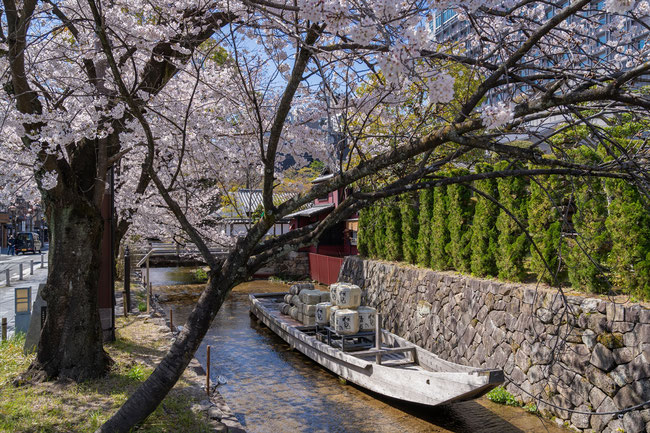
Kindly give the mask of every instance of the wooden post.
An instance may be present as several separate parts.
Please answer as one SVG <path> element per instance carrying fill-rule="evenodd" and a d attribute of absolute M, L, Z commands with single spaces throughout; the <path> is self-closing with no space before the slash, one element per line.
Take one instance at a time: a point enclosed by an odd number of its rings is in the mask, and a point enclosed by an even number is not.
<path fill-rule="evenodd" d="M 23 280 L 23 264 L 21 263 L 19 263 L 19 280 Z"/>
<path fill-rule="evenodd" d="M 209 344 L 207 347 L 207 351 L 206 372 L 206 392 L 209 397 L 210 394 L 210 351 L 211 347 Z M 2 319 L 5 320 L 7 319 Z"/>
<path fill-rule="evenodd" d="M 170 307 L 169 311 L 170 323 L 170 329 L 173 333 L 174 330 L 173 321 L 173 311 Z"/>
<path fill-rule="evenodd" d="M 378 311 L 377 313 L 375 322 L 375 348 L 378 352 L 376 354 L 376 362 L 379 366 L 381 363 L 381 353 L 379 352 L 381 349 L 381 339 L 382 339 L 380 322 L 381 320 L 381 315 Z"/>
<path fill-rule="evenodd" d="M 2 341 L 6 341 L 7 339 L 7 318 L 2 318 L 1 325 L 2 331 Z"/>
<path fill-rule="evenodd" d="M 146 262 L 146 286 L 145 286 L 147 290 L 147 314 L 151 313 L 150 312 L 150 301 L 151 293 L 150 272 L 150 264 L 149 257 L 147 257 Z"/>
<path fill-rule="evenodd" d="M 30 262 L 30 275 L 33 275 L 34 273 L 34 262 L 33 258 Z"/>
<path fill-rule="evenodd" d="M 150 283 L 150 264 L 149 257 L 147 257 L 146 264 L 146 280 L 145 282 L 148 287 Z"/>
<path fill-rule="evenodd" d="M 151 285 L 149 282 L 146 289 L 147 290 L 147 294 L 146 298 L 147 302 L 147 314 L 150 314 L 151 296 Z"/>

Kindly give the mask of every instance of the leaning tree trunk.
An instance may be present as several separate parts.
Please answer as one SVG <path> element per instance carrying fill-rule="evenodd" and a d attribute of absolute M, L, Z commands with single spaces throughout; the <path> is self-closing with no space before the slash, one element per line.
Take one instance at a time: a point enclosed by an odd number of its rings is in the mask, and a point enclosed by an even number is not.
<path fill-rule="evenodd" d="M 100 427 L 96 432 L 129 432 L 136 425 L 142 422 L 162 401 L 178 380 L 198 349 L 204 336 L 231 288 L 245 279 L 249 276 L 243 265 L 246 259 L 237 252 L 233 252 L 223 266 L 216 272 L 211 270 L 208 285 L 200 297 L 194 309 L 186 321 L 186 325 L 158 366 L 149 377 L 105 424 Z"/>
<path fill-rule="evenodd" d="M 85 197 L 68 188 L 58 188 L 44 197 L 50 232 L 49 274 L 46 286 L 42 291 L 42 295 L 47 304 L 46 318 L 39 341 L 37 356 L 30 369 L 30 373 L 43 374 L 48 378 L 67 378 L 79 381 L 103 375 L 111 361 L 103 349 L 103 341 L 97 301 L 98 296 L 99 256 L 103 230 L 103 223 L 99 209 Z"/>

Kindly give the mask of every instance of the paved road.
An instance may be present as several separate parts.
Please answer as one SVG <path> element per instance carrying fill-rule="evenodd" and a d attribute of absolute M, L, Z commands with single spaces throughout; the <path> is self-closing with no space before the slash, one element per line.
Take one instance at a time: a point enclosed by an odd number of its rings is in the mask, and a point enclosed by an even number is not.
<path fill-rule="evenodd" d="M 47 264 L 48 260 L 47 250 L 43 254 L 43 267 L 41 267 L 41 255 L 37 254 L 31 255 L 31 254 L 15 256 L 11 256 L 0 254 L 0 318 L 7 318 L 8 324 L 8 332 L 9 336 L 13 335 L 15 322 L 15 288 L 31 287 L 31 298 L 32 303 L 36 297 L 38 290 L 40 284 L 46 282 L 48 270 Z M 10 285 L 7 287 L 6 276 L 6 270 L 9 270 L 10 276 Z M 23 278 L 21 281 L 19 275 L 20 269 L 19 264 L 23 264 Z M 31 266 L 33 260 L 33 274 L 31 274 Z"/>

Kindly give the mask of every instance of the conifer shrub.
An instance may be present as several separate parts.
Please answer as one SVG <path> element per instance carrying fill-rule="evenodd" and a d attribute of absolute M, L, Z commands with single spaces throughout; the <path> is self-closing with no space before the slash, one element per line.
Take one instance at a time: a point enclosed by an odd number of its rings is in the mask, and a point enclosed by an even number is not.
<path fill-rule="evenodd" d="M 612 279 L 614 284 L 626 292 L 646 298 L 650 297 L 650 214 L 644 205 L 637 189 L 624 180 L 616 179 L 606 179 L 605 183 L 606 191 L 610 201 L 609 208 L 609 215 L 606 219 L 605 223 L 611 237 L 612 244 L 611 251 L 608 256 L 608 263 L 612 271 Z"/>
<path fill-rule="evenodd" d="M 431 232 L 429 246 L 431 259 L 430 260 L 430 265 L 433 269 L 442 270 L 450 269 L 451 263 L 450 257 L 446 251 L 446 248 L 449 242 L 448 217 L 448 207 L 447 186 L 441 186 L 435 188 L 433 192 L 433 207 L 430 224 L 431 224 Z"/>
<path fill-rule="evenodd" d="M 499 278 L 504 280 L 521 281 L 525 276 L 524 260 L 528 252 L 529 246 L 529 241 L 522 227 L 503 209 L 499 208 L 496 224 L 497 235 L 496 262 Z M 526 224 L 528 201 L 528 180 L 523 177 L 507 177 L 497 179 L 498 196 L 500 203 L 522 223 Z M 507 161 L 501 161 L 494 166 L 495 171 L 520 168 L 520 165 L 512 165 Z"/>
<path fill-rule="evenodd" d="M 385 259 L 392 261 L 397 261 L 402 260 L 402 229 L 401 212 L 398 204 L 393 200 L 385 202 L 384 209 L 384 219 L 386 240 L 385 253 Z"/>
<path fill-rule="evenodd" d="M 416 261 L 418 265 L 428 267 L 431 261 L 430 250 L 429 246 L 432 237 L 431 226 L 431 222 L 434 199 L 434 189 L 425 189 L 420 191 L 419 196 L 419 208 L 418 225 L 419 227 L 417 241 L 417 254 Z"/>
<path fill-rule="evenodd" d="M 570 240 L 566 262 L 569 281 L 574 288 L 599 293 L 604 293 L 608 291 L 609 285 L 605 271 L 607 257 L 611 246 L 610 236 L 605 223 L 607 216 L 607 198 L 605 193 L 603 179 L 595 177 L 574 178 L 575 204 L 575 211 L 572 217 L 573 226 L 576 233 L 575 238 Z M 597 153 L 585 146 L 583 146 L 573 151 L 577 162 L 594 165 L 602 161 Z"/>
<path fill-rule="evenodd" d="M 375 208 L 375 212 L 373 216 L 374 226 L 374 252 L 373 257 L 385 259 L 387 255 L 386 242 L 387 244 L 386 233 L 386 213 L 382 202 L 378 202 Z"/>
<path fill-rule="evenodd" d="M 495 276 L 497 273 L 496 260 L 496 253 L 498 238 L 498 233 L 496 227 L 496 221 L 499 208 L 495 203 L 476 193 L 476 202 L 474 214 L 472 222 L 471 245 L 471 273 L 478 276 Z M 498 194 L 496 180 L 492 179 L 487 179 L 474 182 L 474 187 L 492 197 L 498 200 Z M 476 173 L 484 173 L 492 171 L 492 166 L 486 163 L 481 163 L 476 166 Z"/>
<path fill-rule="evenodd" d="M 538 278 L 547 283 L 555 282 L 554 277 L 562 271 L 558 267 L 561 248 L 561 232 L 562 226 L 560 213 L 558 209 L 563 197 L 563 191 L 561 179 L 555 175 L 540 176 L 530 181 L 530 200 L 528 208 L 528 216 L 529 232 L 534 242 L 541 253 L 541 258 L 534 245 L 530 246 L 531 259 L 530 264 L 530 270 L 536 274 Z"/>
<path fill-rule="evenodd" d="M 407 193 L 402 195 L 399 202 L 400 206 L 402 225 L 402 254 L 405 261 L 412 264 L 416 263 L 418 247 L 419 229 L 419 205 L 417 193 Z"/>
<path fill-rule="evenodd" d="M 451 256 L 451 262 L 453 267 L 460 272 L 469 272 L 471 265 L 471 226 L 474 210 L 474 202 L 472 198 L 471 190 L 462 184 L 452 184 L 447 187 L 448 203 L 448 219 L 449 241 L 446 248 L 447 253 Z M 454 169 L 451 176 L 463 176 L 470 172 L 465 169 Z"/>
<path fill-rule="evenodd" d="M 370 257 L 369 250 L 369 243 L 368 241 L 371 234 L 370 232 L 369 221 L 370 208 L 368 207 L 363 209 L 359 213 L 359 224 L 357 238 L 357 248 L 360 255 L 364 257 Z"/>

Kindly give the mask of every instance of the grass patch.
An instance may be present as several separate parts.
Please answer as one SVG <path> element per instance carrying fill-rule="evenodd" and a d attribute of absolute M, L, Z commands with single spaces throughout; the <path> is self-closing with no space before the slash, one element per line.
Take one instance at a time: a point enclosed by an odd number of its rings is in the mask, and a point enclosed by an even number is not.
<path fill-rule="evenodd" d="M 117 319 L 117 341 L 104 347 L 116 363 L 105 377 L 80 383 L 44 382 L 14 387 L 11 381 L 25 371 L 34 358 L 34 354 L 23 355 L 24 337 L 20 335 L 0 344 L 0 425 L 0 432 L 93 432 L 111 416 L 137 387 L 150 375 L 169 344 L 168 337 L 161 332 L 161 325 L 135 317 Z M 157 409 L 138 427 L 137 432 L 209 432 L 211 427 L 203 413 L 193 411 L 191 407 L 206 398 L 200 388 L 189 386 L 188 375 L 193 373 L 187 371 Z"/>
<path fill-rule="evenodd" d="M 498 386 L 486 394 L 486 397 L 490 400 L 496 403 L 511 406 L 518 407 L 522 405 L 515 397 L 515 396 L 508 392 L 504 387 Z"/>

